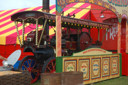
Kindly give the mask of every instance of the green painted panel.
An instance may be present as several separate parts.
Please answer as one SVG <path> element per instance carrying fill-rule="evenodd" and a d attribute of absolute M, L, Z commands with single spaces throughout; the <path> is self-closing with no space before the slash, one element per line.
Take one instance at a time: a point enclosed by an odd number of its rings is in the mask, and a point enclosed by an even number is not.
<path fill-rule="evenodd" d="M 56 57 L 56 73 L 58 73 L 62 72 L 63 68 L 63 58 L 61 57 Z"/>

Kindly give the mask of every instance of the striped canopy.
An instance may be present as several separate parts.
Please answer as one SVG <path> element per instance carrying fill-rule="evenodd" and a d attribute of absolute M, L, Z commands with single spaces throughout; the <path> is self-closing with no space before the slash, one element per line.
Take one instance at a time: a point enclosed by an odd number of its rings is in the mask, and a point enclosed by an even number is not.
<path fill-rule="evenodd" d="M 38 11 L 42 11 L 41 8 L 42 10 L 42 6 L 40 6 L 38 7 L 26 8 L 20 9 L 6 10 L 0 11 L 0 43 L 1 45 L 14 44 L 19 44 L 17 37 L 17 33 L 15 28 L 16 28 L 14 23 L 15 22 L 11 21 L 11 15 L 12 15 L 18 12 L 32 10 Z M 86 19 L 90 19 L 90 14 L 91 4 L 85 3 L 74 3 L 67 5 L 65 9 L 63 10 L 64 12 L 64 16 L 67 16 L 68 14 L 72 15 L 75 14 L 75 18 Z M 27 29 L 25 31 L 25 37 L 26 37 L 28 33 L 36 29 L 33 27 L 35 26 L 31 27 L 27 26 Z M 55 8 L 56 10 L 55 5 L 51 5 L 53 6 L 50 6 L 50 13 L 54 14 L 56 13 L 55 10 Z M 18 25 L 18 30 L 20 35 L 20 39 L 22 35 L 22 28 L 21 24 Z M 54 30 L 52 30 L 56 28 L 50 26 L 50 30 L 49 33 L 50 35 L 54 34 Z"/>

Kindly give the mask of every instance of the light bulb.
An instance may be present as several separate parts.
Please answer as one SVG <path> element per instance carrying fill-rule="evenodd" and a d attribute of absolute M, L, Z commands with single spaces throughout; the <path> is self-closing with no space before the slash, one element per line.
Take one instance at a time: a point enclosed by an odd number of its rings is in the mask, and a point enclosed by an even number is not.
<path fill-rule="evenodd" d="M 6 68 L 8 66 L 8 62 L 5 61 L 3 64 Z"/>

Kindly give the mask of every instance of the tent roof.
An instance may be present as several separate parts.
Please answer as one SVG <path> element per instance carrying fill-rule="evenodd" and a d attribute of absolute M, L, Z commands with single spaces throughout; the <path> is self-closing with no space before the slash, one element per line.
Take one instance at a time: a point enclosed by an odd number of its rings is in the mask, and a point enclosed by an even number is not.
<path fill-rule="evenodd" d="M 40 6 L 38 7 L 26 8 L 20 9 L 4 10 L 0 11 L 0 44 L 4 45 L 9 44 L 19 44 L 17 37 L 17 35 L 14 22 L 12 21 L 11 20 L 11 16 L 16 13 L 18 14 L 18 12 L 27 11 L 33 10 L 34 11 L 42 11 L 42 6 Z M 68 5 L 67 5 L 65 9 L 64 7 L 64 16 L 67 16 L 69 14 L 71 15 L 75 14 L 75 18 L 82 19 L 97 21 L 100 21 L 99 18 L 100 15 L 96 13 L 100 13 L 102 11 L 100 10 L 92 10 L 94 9 L 98 7 L 98 6 L 92 5 L 88 3 L 72 3 Z M 34 31 L 36 27 L 33 25 L 34 26 L 28 25 L 26 27 L 27 29 L 25 31 L 25 38 L 29 32 Z M 55 8 L 56 10 L 55 5 L 51 5 L 53 6 L 50 6 L 50 12 L 51 14 L 55 14 L 56 13 L 55 10 Z M 22 33 L 22 27 L 20 23 L 19 22 L 18 27 L 20 29 L 18 29 L 20 36 L 21 39 L 22 35 L 21 37 Z M 54 29 L 53 31 L 54 27 L 52 26 L 50 26 L 50 31 L 49 29 L 50 33 L 49 33 L 50 35 L 54 34 Z M 105 10 L 101 7 L 98 8 L 102 8 L 102 10 Z"/>
<path fill-rule="evenodd" d="M 11 20 L 11 15 L 12 15 L 19 12 L 24 11 L 34 10 L 37 11 L 42 11 L 42 6 L 38 6 L 40 7 L 36 7 L 28 8 L 18 9 L 6 10 L 0 11 L 0 43 L 1 45 L 12 44 L 19 44 L 17 37 L 17 35 L 14 22 L 12 21 Z M 66 6 L 70 8 L 64 8 L 66 9 L 62 10 L 64 11 L 64 16 L 66 16 L 68 15 L 69 12 L 71 16 L 72 15 L 75 13 L 76 16 L 74 17 L 77 18 L 88 19 L 88 17 L 85 17 L 89 15 L 91 7 L 91 5 L 87 3 L 73 3 Z M 35 30 L 35 26 L 27 26 L 27 29 L 25 31 L 25 37 L 26 37 L 28 33 L 34 30 Z M 56 13 L 55 10 L 55 8 L 56 10 L 55 5 L 51 5 L 53 6 L 50 6 L 50 12 L 51 14 L 55 14 Z M 21 24 L 18 24 L 18 28 L 19 28 L 18 30 L 20 35 L 20 39 L 22 34 L 22 29 Z M 49 33 L 50 35 L 54 34 L 54 27 L 51 26 L 50 29 L 50 33 Z M 86 9 L 76 9 L 81 7 L 84 8 L 88 8 Z M 75 7 L 73 8 L 70 7 Z"/>

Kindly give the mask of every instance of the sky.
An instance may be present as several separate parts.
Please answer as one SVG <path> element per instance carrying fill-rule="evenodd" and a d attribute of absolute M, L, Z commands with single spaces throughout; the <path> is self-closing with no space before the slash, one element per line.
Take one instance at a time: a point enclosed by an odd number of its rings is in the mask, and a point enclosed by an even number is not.
<path fill-rule="evenodd" d="M 0 0 L 0 10 L 8 10 L 13 9 L 24 8 L 33 7 L 42 6 L 42 0 Z M 50 5 L 51 5 L 55 4 L 55 0 L 50 0 Z"/>

